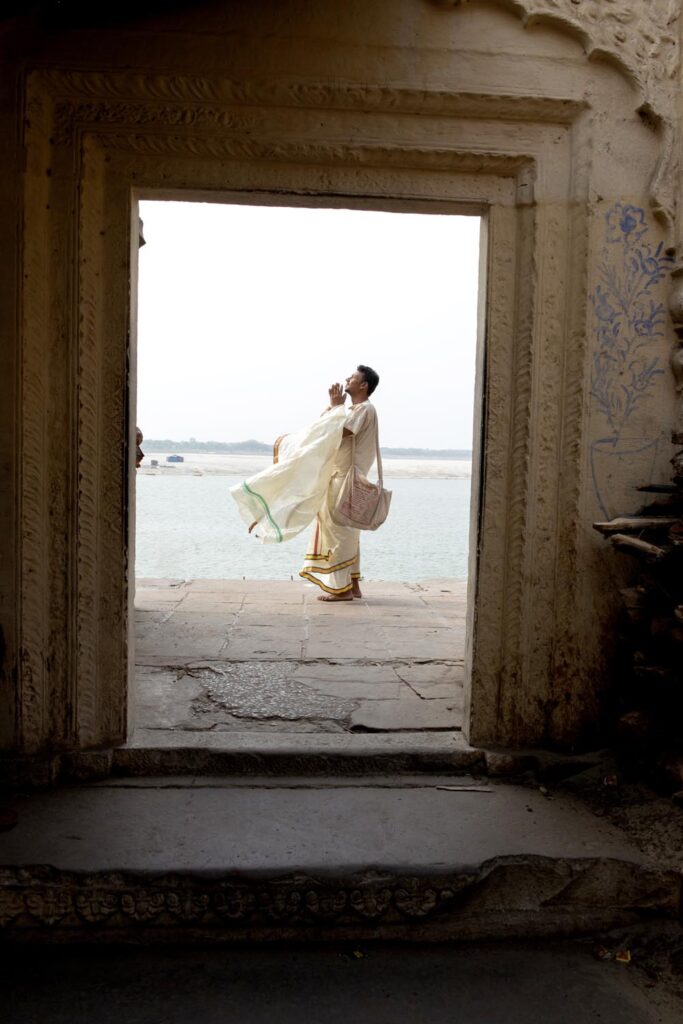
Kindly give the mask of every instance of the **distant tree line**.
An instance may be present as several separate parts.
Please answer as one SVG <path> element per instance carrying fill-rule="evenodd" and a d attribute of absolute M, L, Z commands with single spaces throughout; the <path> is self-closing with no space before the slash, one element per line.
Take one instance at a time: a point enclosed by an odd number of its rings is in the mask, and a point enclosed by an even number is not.
<path fill-rule="evenodd" d="M 240 442 L 197 441 L 193 439 L 181 441 L 167 439 L 150 439 L 144 438 L 143 447 L 146 453 L 159 452 L 188 452 L 212 454 L 272 454 L 273 446 L 253 439 Z M 471 450 L 453 449 L 392 448 L 381 447 L 381 453 L 388 458 L 413 458 L 469 460 L 472 456 Z"/>
<path fill-rule="evenodd" d="M 272 454 L 273 446 L 259 442 L 253 439 L 241 442 L 198 441 L 194 439 L 179 441 L 168 439 L 150 439 L 144 438 L 143 446 L 146 452 L 188 452 L 218 454 Z"/>

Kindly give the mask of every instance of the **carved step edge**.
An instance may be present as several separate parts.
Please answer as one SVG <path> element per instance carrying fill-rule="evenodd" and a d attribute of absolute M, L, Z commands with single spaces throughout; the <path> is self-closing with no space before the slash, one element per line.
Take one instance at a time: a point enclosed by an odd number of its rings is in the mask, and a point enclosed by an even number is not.
<path fill-rule="evenodd" d="M 655 917 L 676 919 L 680 909 L 681 874 L 611 858 L 581 859 L 515 856 L 501 857 L 452 875 L 404 875 L 369 871 L 346 877 L 297 875 L 273 878 L 137 872 L 82 873 L 61 871 L 45 866 L 0 868 L 0 935 L 5 942 L 161 941 L 170 942 L 305 940 L 448 940 L 589 934 Z"/>

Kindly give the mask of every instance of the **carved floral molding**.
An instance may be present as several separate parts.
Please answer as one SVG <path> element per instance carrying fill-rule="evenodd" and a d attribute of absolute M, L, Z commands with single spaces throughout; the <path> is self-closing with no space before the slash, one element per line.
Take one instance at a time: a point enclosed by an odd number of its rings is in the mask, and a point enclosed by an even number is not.
<path fill-rule="evenodd" d="M 275 924 L 303 926 L 385 922 L 394 924 L 425 919 L 453 908 L 459 889 L 474 885 L 478 878 L 476 874 L 451 880 L 428 878 L 338 880 L 329 883 L 305 877 L 282 878 L 260 884 L 219 881 L 203 885 L 192 879 L 171 876 L 146 881 L 132 874 L 78 876 L 41 867 L 27 870 L 7 868 L 0 871 L 0 932 L 8 926 L 80 927 L 109 925 L 119 929 L 129 924 L 148 925 L 200 924 L 215 929 L 222 926 L 271 927 Z M 24 884 L 32 872 L 33 877 L 28 885 Z"/>
<path fill-rule="evenodd" d="M 493 0 L 498 4 L 516 13 L 525 26 L 547 23 L 567 30 L 580 40 L 589 59 L 602 57 L 620 68 L 632 82 L 641 95 L 639 110 L 661 128 L 662 138 L 659 159 L 650 184 L 650 206 L 655 216 L 670 229 L 674 224 L 679 186 L 679 164 L 676 141 L 676 93 L 680 64 L 680 22 L 683 4 L 680 0 Z M 439 0 L 449 6 L 459 7 L 477 0 Z M 677 242 L 680 250 L 682 227 L 678 225 Z"/>
<path fill-rule="evenodd" d="M 436 936 L 461 929 L 468 935 L 484 921 L 489 928 L 506 912 L 535 919 L 574 906 L 577 887 L 601 893 L 593 908 L 593 920 L 611 924 L 625 912 L 632 918 L 634 886 L 647 892 L 647 911 L 669 915 L 679 905 L 681 882 L 675 872 L 611 862 L 607 881 L 603 859 L 557 860 L 535 857 L 533 873 L 515 857 L 500 857 L 466 872 L 442 876 L 397 876 L 390 873 L 365 873 L 345 878 L 323 879 L 302 875 L 260 880 L 225 878 L 203 879 L 199 876 L 131 872 L 91 873 L 62 871 L 46 866 L 0 868 L 0 934 L 5 938 L 37 930 L 44 936 L 86 938 L 92 933 L 117 938 L 135 931 L 195 928 L 214 935 L 248 933 L 272 937 L 275 929 L 293 929 L 303 935 L 314 930 L 372 934 L 375 929 L 388 928 L 388 932 L 432 927 Z"/>
<path fill-rule="evenodd" d="M 645 100 L 655 112 L 665 117 L 671 115 L 673 89 L 680 62 L 679 23 L 681 12 L 681 0 L 496 0 L 499 4 L 513 10 L 521 16 L 525 25 L 557 22 L 574 31 L 581 40 L 589 57 L 604 56 L 617 61 L 641 90 Z M 454 6 L 461 6 L 476 0 L 448 0 Z"/>

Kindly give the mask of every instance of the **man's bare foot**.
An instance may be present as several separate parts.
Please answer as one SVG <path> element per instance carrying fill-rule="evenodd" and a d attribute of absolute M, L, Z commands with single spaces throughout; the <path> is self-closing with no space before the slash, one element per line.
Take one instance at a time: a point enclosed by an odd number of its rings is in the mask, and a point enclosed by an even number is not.
<path fill-rule="evenodd" d="M 354 594 L 350 593 L 339 596 L 331 595 L 319 595 L 317 599 L 323 602 L 328 602 L 353 601 L 353 595 Z"/>
<path fill-rule="evenodd" d="M 353 584 L 352 591 L 353 598 L 359 599 L 363 597 L 362 592 L 358 582 L 354 580 Z"/>

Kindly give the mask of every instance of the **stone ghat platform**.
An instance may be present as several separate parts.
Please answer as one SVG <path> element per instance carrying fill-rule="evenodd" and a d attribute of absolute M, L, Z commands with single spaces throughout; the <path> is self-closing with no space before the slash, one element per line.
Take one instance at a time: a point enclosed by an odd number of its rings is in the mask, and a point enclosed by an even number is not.
<path fill-rule="evenodd" d="M 200 745 L 230 735 L 314 735 L 454 733 L 462 729 L 463 675 L 467 583 L 445 579 L 409 583 L 363 582 L 363 599 L 332 604 L 318 601 L 319 589 L 302 581 L 170 580 L 141 579 L 136 584 L 134 729 L 130 745 L 156 748 Z"/>
<path fill-rule="evenodd" d="M 364 777 L 353 780 L 195 778 L 122 780 L 17 794 L 11 800 L 19 823 L 0 837 L 0 934 L 8 941 L 160 941 L 185 942 L 303 939 L 437 940 L 582 934 L 657 918 L 676 919 L 680 904 L 681 874 L 649 861 L 623 834 L 567 796 L 556 794 L 550 799 L 536 788 L 464 776 Z"/>

